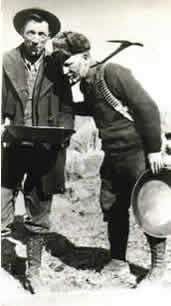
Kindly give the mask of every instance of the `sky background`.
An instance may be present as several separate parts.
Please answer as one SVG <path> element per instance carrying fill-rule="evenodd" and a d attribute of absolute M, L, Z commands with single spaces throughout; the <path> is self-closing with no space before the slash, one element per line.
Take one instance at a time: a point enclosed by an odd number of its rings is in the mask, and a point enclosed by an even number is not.
<path fill-rule="evenodd" d="M 79 0 L 1 0 L 2 16 L 2 40 L 3 52 L 14 47 L 22 41 L 20 36 L 15 31 L 12 22 L 13 17 L 19 10 L 30 7 L 38 6 L 48 10 L 56 14 L 61 21 L 62 26 L 61 30 L 69 30 L 81 32 L 87 35 L 92 44 L 92 52 L 99 60 L 102 59 L 115 49 L 117 45 L 107 43 L 106 40 L 113 39 L 124 39 L 134 41 L 142 42 L 145 47 L 129 47 L 111 60 L 131 68 L 136 77 L 155 99 L 162 109 L 171 112 L 170 83 L 171 59 L 171 0 L 88 0 L 85 1 Z"/>

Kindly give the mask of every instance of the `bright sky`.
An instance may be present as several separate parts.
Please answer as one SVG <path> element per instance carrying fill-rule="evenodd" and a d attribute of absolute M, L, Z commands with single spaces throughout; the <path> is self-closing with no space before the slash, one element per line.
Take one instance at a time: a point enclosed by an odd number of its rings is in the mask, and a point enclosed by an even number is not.
<path fill-rule="evenodd" d="M 130 47 L 111 60 L 131 68 L 137 79 L 141 81 L 143 85 L 155 99 L 161 108 L 171 112 L 170 83 L 171 59 L 170 60 L 171 48 L 171 0 L 88 0 L 84 1 L 80 0 L 22 0 L 2 0 L 3 27 L 3 50 L 7 50 L 13 48 L 22 41 L 20 37 L 15 31 L 13 27 L 12 20 L 15 13 L 24 8 L 39 6 L 56 14 L 61 21 L 62 26 L 62 30 L 69 30 L 82 32 L 88 36 L 92 43 L 92 52 L 98 59 L 102 59 L 115 49 L 116 45 L 107 43 L 106 40 L 113 39 L 123 39 L 141 42 L 144 44 L 144 48 L 138 47 Z"/>

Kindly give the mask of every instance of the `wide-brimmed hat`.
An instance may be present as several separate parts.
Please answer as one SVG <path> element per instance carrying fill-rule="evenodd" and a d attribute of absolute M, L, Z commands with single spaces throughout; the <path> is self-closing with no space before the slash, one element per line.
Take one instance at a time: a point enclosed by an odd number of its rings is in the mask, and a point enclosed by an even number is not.
<path fill-rule="evenodd" d="M 144 231 L 146 233 L 154 237 L 166 237 L 171 235 L 171 169 L 167 168 L 161 171 L 158 175 L 153 175 L 150 170 L 146 170 L 139 178 L 136 183 L 132 192 L 131 201 L 135 218 L 137 222 Z"/>
<path fill-rule="evenodd" d="M 60 30 L 61 24 L 58 18 L 53 14 L 48 11 L 45 10 L 40 8 L 28 8 L 30 9 L 25 9 L 20 11 L 15 15 L 13 20 L 14 26 L 17 32 L 20 34 L 20 31 L 23 26 L 27 20 L 29 16 L 33 15 L 37 15 L 41 17 L 46 21 L 47 21 L 49 25 L 50 35 L 52 37 L 54 37 Z"/>

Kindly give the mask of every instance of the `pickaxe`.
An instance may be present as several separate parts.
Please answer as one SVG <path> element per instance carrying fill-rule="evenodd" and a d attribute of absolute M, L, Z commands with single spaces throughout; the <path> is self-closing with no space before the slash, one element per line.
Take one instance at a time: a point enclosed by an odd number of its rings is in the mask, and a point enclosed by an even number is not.
<path fill-rule="evenodd" d="M 136 42 L 131 42 L 127 40 L 109 40 L 106 42 L 113 43 L 120 43 L 120 45 L 116 50 L 111 53 L 101 61 L 91 66 L 91 68 L 96 66 L 97 65 L 105 63 L 106 61 L 120 52 L 125 49 L 129 47 L 134 45 L 135 46 L 139 46 L 143 47 L 144 45 L 142 43 Z"/>
<path fill-rule="evenodd" d="M 99 61 L 94 64 L 89 68 L 91 68 L 95 67 L 104 63 L 111 58 L 123 50 L 131 46 L 139 46 L 143 47 L 144 45 L 142 43 L 136 42 L 131 42 L 127 40 L 109 40 L 106 42 L 113 43 L 120 43 L 120 45 L 116 50 L 109 54 L 109 55 L 99 62 Z M 77 79 L 77 81 L 72 83 L 71 86 L 75 85 L 78 81 Z"/>

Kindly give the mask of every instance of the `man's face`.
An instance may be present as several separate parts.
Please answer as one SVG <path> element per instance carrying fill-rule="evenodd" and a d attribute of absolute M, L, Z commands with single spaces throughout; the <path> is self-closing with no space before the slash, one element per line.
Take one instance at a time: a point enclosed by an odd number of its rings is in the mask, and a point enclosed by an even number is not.
<path fill-rule="evenodd" d="M 64 62 L 64 73 L 68 75 L 71 80 L 76 82 L 78 80 L 86 77 L 90 67 L 90 58 L 87 52 L 85 52 L 83 53 L 77 54 L 72 56 Z"/>
<path fill-rule="evenodd" d="M 46 21 L 38 22 L 33 20 L 29 20 L 25 25 L 22 32 L 22 36 L 24 40 L 24 44 L 26 48 L 27 53 L 31 56 L 38 56 L 41 54 L 45 47 L 45 45 L 49 38 L 49 27 L 47 22 Z"/>

